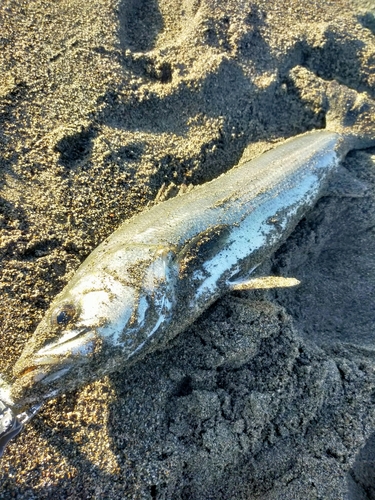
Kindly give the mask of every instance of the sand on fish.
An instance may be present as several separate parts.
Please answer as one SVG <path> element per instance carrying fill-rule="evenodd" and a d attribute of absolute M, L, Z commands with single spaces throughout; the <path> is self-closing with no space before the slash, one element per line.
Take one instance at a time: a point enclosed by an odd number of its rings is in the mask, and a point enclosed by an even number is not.
<path fill-rule="evenodd" d="M 288 75 L 293 66 L 302 65 L 323 79 L 336 81 L 375 98 L 375 9 L 373 1 L 286 0 L 282 2 L 231 0 L 99 0 L 93 3 L 64 0 L 58 2 L 2 0 L 0 7 L 0 306 L 1 374 L 11 377 L 12 367 L 54 296 L 62 289 L 84 258 L 122 222 L 152 202 L 163 185 L 201 184 L 232 168 L 245 152 L 246 159 L 258 155 L 278 141 L 324 125 L 324 110 L 306 105 Z M 0 499 L 88 498 L 171 499 L 375 499 L 375 422 L 374 303 L 375 149 L 350 153 L 344 165 L 370 188 L 364 198 L 325 196 L 302 222 L 264 269 L 301 280 L 299 289 L 232 293 L 216 303 L 199 320 L 164 349 L 149 356 L 141 363 L 48 403 L 7 450 L 0 464 Z"/>

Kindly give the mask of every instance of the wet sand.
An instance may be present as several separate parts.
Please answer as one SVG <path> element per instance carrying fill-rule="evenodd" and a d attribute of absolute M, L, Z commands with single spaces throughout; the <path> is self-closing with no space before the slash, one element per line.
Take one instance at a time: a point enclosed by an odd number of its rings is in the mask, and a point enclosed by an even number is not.
<path fill-rule="evenodd" d="M 3 0 L 0 6 L 0 297 L 1 373 L 10 378 L 13 365 L 49 305 L 87 255 L 123 221 L 151 204 L 163 185 L 202 184 L 237 164 L 245 150 L 246 158 L 254 157 L 283 139 L 325 125 L 324 110 L 307 106 L 288 74 L 295 65 L 303 65 L 322 79 L 333 80 L 375 98 L 375 8 L 373 2 L 287 0 L 283 2 L 194 0 L 57 2 Z M 370 188 L 364 198 L 326 196 L 310 212 L 265 268 L 277 273 L 296 277 L 303 283 L 297 290 L 237 292 L 224 297 L 164 350 L 151 354 L 140 364 L 50 402 L 7 449 L 0 466 L 0 499 L 103 499 L 341 499 L 360 500 L 375 498 L 375 413 L 374 310 L 375 286 L 375 149 L 350 153 L 344 165 Z"/>

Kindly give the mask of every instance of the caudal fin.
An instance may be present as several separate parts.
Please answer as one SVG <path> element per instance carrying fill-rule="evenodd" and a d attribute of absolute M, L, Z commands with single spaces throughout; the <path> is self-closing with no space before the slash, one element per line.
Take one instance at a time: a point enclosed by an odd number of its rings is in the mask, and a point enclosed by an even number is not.
<path fill-rule="evenodd" d="M 301 66 L 296 66 L 289 73 L 289 77 L 293 84 L 298 90 L 301 99 L 313 109 L 316 113 L 323 111 L 326 117 L 326 129 L 333 132 L 339 133 L 346 139 L 343 142 L 343 154 L 352 149 L 362 149 L 375 146 L 375 103 L 366 92 L 361 93 L 340 84 L 336 81 L 326 81 L 319 77 L 311 71 Z"/>

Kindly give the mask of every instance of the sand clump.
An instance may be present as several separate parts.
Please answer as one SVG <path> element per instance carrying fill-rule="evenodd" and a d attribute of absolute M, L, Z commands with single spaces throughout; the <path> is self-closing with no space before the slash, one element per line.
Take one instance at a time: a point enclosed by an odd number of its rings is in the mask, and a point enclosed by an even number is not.
<path fill-rule="evenodd" d="M 204 183 L 233 167 L 245 152 L 248 159 L 270 148 L 276 141 L 325 125 L 324 110 L 306 105 L 289 76 L 289 70 L 300 64 L 318 76 L 375 96 L 375 22 L 372 2 L 287 0 L 283 2 L 196 0 L 57 2 L 3 0 L 0 7 L 0 141 L 1 373 L 11 377 L 12 366 L 52 300 L 86 256 L 123 221 L 153 202 L 162 186 Z M 224 297 L 164 350 L 151 355 L 142 363 L 49 403 L 9 448 L 1 461 L 0 498 L 248 499 L 356 499 L 375 498 L 375 478 L 369 465 L 374 458 L 374 278 L 374 150 L 350 153 L 345 166 L 370 188 L 363 198 L 324 197 L 265 267 L 301 279 L 299 291 L 239 292 Z"/>

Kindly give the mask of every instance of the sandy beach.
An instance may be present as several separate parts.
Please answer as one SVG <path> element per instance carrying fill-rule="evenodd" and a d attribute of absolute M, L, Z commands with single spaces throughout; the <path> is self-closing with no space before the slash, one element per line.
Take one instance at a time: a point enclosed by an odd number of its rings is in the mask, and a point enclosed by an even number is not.
<path fill-rule="evenodd" d="M 373 1 L 267 0 L 98 0 L 94 2 L 1 0 L 0 11 L 0 373 L 11 380 L 13 366 L 51 302 L 91 251 L 123 222 L 153 202 L 163 185 L 177 190 L 183 184 L 198 185 L 213 179 L 242 160 L 254 158 L 284 139 L 325 126 L 325 108 L 308 104 L 290 76 L 292 69 L 301 65 L 322 80 L 334 81 L 375 98 L 375 5 Z M 303 220 L 263 269 L 278 275 L 296 277 L 302 284 L 295 289 L 232 292 L 221 299 L 163 349 L 148 356 L 144 361 L 47 403 L 0 458 L 0 499 L 314 500 L 375 500 L 375 148 L 348 153 L 344 166 L 369 189 L 363 197 L 325 195 Z"/>

